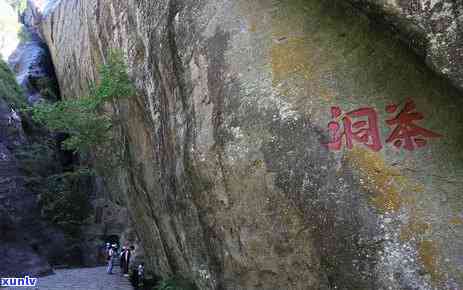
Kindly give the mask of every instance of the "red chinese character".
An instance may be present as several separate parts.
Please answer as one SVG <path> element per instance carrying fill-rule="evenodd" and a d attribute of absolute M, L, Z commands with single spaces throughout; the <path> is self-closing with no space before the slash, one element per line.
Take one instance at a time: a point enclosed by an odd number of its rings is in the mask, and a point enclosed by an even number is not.
<path fill-rule="evenodd" d="M 353 141 L 355 141 L 363 144 L 374 151 L 379 151 L 382 147 L 378 127 L 378 123 L 377 112 L 372 108 L 361 108 L 344 114 L 342 118 L 343 130 L 341 130 L 341 126 L 338 121 L 331 121 L 328 125 L 330 136 L 330 142 L 325 145 L 332 150 L 340 150 L 342 146 L 343 138 L 344 137 L 348 149 L 352 149 L 353 145 Z M 331 107 L 332 119 L 339 119 L 342 114 L 340 107 Z M 362 117 L 367 119 L 352 122 L 352 118 L 362 118 Z"/>
<path fill-rule="evenodd" d="M 388 143 L 393 142 L 394 146 L 398 148 L 402 146 L 407 150 L 412 151 L 417 147 L 421 147 L 425 146 L 427 142 L 423 137 L 431 138 L 442 137 L 441 135 L 420 127 L 413 123 L 416 121 L 424 119 L 423 113 L 413 112 L 416 107 L 414 100 L 407 100 L 404 109 L 394 118 L 385 121 L 390 126 L 397 125 L 385 142 Z M 389 113 L 393 113 L 397 111 L 398 106 L 394 104 L 386 106 L 386 111 Z"/>

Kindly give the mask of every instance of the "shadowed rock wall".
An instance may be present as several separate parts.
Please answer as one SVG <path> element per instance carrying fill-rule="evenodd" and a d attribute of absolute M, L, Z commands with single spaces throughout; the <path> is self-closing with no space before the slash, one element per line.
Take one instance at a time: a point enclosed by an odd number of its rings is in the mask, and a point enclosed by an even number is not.
<path fill-rule="evenodd" d="M 37 193 L 27 188 L 28 178 L 24 171 L 24 165 L 16 156 L 17 152 L 28 144 L 28 137 L 23 128 L 23 121 L 18 111 L 17 103 L 25 102 L 25 97 L 15 81 L 13 74 L 4 62 L 0 59 L 0 233 L 0 277 L 17 277 L 23 275 L 37 276 L 51 273 L 52 269 L 48 261 L 63 255 L 64 250 L 62 246 L 64 239 L 61 233 L 42 220 L 37 201 Z"/>
<path fill-rule="evenodd" d="M 119 150 L 126 162 L 107 183 L 116 197 L 124 200 L 144 248 L 149 268 L 164 276 L 174 273 L 191 278 L 200 289 L 459 289 L 462 284 L 462 201 L 460 195 L 463 164 L 461 148 L 463 121 L 460 111 L 461 95 L 445 81 L 436 76 L 406 47 L 389 32 L 352 8 L 337 1 L 302 0 L 280 1 L 217 0 L 211 1 L 63 1 L 43 20 L 42 33 L 50 49 L 63 96 L 69 98 L 87 94 L 89 82 L 97 79 L 97 68 L 111 48 L 123 49 L 138 95 L 116 103 L 112 111 L 122 121 L 115 134 L 121 140 Z M 330 150 L 322 144 L 329 141 L 328 123 L 335 117 L 345 130 L 350 118 L 355 132 L 342 135 L 340 150 Z M 430 131 L 421 131 L 412 126 L 402 127 L 395 139 L 390 137 L 395 125 L 385 122 L 401 111 L 415 114 L 413 123 Z M 419 138 L 408 144 L 407 132 Z M 354 136 L 352 149 L 348 147 L 347 136 Z"/>
<path fill-rule="evenodd" d="M 461 90 L 463 89 L 463 1 L 457 0 L 349 0 L 347 1 L 370 14 L 372 18 L 378 20 L 382 19 L 395 30 L 404 43 L 415 50 L 436 73 L 447 78 L 457 87 Z"/>

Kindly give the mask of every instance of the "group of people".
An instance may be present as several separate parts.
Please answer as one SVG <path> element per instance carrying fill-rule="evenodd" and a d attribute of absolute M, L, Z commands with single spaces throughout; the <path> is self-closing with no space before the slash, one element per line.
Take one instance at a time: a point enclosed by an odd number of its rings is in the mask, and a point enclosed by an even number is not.
<path fill-rule="evenodd" d="M 132 253 L 135 249 L 134 246 L 126 247 L 122 247 L 122 249 L 120 253 L 118 252 L 118 248 L 117 244 L 113 244 L 107 243 L 106 246 L 106 257 L 108 262 L 107 271 L 108 274 L 112 274 L 113 267 L 117 258 L 120 262 L 121 272 L 122 275 L 128 276 Z"/>
<path fill-rule="evenodd" d="M 129 270 L 133 263 L 131 263 L 133 253 L 136 247 L 132 246 L 128 247 L 123 246 L 119 254 L 118 249 L 118 245 L 114 244 L 106 243 L 106 247 L 107 271 L 108 274 L 113 274 L 113 267 L 117 259 L 120 261 L 121 275 L 129 276 Z M 142 283 L 144 278 L 144 263 L 141 263 L 135 270 L 131 278 L 135 286 L 138 287 L 139 283 Z"/>

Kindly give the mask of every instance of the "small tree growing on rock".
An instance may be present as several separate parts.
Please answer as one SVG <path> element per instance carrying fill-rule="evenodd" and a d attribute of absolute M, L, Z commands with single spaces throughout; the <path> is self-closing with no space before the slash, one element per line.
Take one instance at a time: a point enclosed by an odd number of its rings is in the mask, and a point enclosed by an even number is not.
<path fill-rule="evenodd" d="M 111 130 L 114 124 L 114 120 L 111 115 L 105 112 L 104 105 L 117 99 L 126 98 L 135 94 L 135 89 L 127 74 L 127 68 L 125 64 L 122 60 L 122 56 L 119 52 L 111 51 L 107 61 L 100 69 L 100 81 L 96 87 L 92 86 L 91 92 L 90 96 L 64 100 L 53 103 L 43 102 L 34 107 L 32 110 L 34 120 L 46 125 L 51 131 L 67 133 L 68 137 L 63 143 L 64 149 L 74 151 L 83 154 L 88 153 L 97 146 L 104 146 L 110 144 L 111 138 Z"/>

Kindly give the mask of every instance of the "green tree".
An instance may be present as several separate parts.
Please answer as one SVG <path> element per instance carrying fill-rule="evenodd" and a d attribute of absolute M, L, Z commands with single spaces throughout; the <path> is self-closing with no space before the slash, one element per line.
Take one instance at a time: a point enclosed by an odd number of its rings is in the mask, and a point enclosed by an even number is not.
<path fill-rule="evenodd" d="M 112 116 L 104 111 L 103 106 L 117 99 L 125 98 L 135 94 L 135 89 L 127 73 L 127 68 L 120 53 L 112 51 L 109 55 L 107 62 L 100 69 L 100 79 L 98 85 L 92 89 L 90 96 L 64 100 L 53 103 L 43 102 L 32 108 L 33 119 L 43 124 L 52 131 L 68 133 L 69 137 L 63 143 L 64 149 L 76 151 L 80 153 L 88 153 L 97 146 L 104 146 L 110 144 L 111 140 L 111 130 L 114 124 L 114 120 Z"/>

